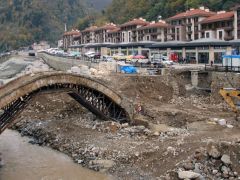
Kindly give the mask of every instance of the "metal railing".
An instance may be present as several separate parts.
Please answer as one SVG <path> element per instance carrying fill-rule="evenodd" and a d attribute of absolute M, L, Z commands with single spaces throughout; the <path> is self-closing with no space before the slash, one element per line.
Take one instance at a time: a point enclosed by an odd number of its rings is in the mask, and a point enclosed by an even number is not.
<path fill-rule="evenodd" d="M 222 72 L 231 72 L 240 73 L 240 66 L 229 66 L 217 65 L 213 65 L 205 64 L 205 71 L 209 71 Z"/>

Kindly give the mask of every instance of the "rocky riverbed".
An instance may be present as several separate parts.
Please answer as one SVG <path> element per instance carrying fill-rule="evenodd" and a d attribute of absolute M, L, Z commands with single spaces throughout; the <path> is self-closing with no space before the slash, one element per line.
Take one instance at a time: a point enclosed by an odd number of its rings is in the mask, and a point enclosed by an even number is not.
<path fill-rule="evenodd" d="M 131 125 L 112 122 L 103 122 L 76 103 L 64 93 L 55 95 L 42 95 L 36 98 L 22 114 L 19 118 L 20 122 L 15 125 L 14 129 L 18 130 L 22 135 L 35 137 L 30 143 L 51 147 L 72 157 L 75 162 L 83 166 L 94 170 L 108 173 L 120 179 L 200 179 L 238 179 L 240 160 L 239 148 L 239 129 L 235 127 L 233 129 L 210 123 L 210 121 L 201 121 L 196 123 L 192 123 L 184 127 L 171 127 L 165 124 Z"/>

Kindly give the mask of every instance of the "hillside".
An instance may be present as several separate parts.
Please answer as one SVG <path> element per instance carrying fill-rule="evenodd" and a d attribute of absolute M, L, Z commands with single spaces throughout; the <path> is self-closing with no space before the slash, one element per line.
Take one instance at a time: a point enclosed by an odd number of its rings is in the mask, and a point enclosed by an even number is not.
<path fill-rule="evenodd" d="M 97 10 L 102 10 L 106 8 L 112 1 L 113 0 L 88 0 L 87 2 L 88 6 L 93 8 Z"/>
<path fill-rule="evenodd" d="M 68 27 L 71 27 L 78 19 L 83 17 L 87 14 L 91 14 L 94 9 L 100 10 L 106 6 L 111 0 L 90 0 L 92 1 L 84 0 L 21 0 L 0 0 L 0 52 L 2 51 L 14 49 L 24 46 L 29 45 L 33 42 L 42 40 L 46 40 L 55 43 L 60 38 L 64 30 L 64 23 L 67 22 Z"/>

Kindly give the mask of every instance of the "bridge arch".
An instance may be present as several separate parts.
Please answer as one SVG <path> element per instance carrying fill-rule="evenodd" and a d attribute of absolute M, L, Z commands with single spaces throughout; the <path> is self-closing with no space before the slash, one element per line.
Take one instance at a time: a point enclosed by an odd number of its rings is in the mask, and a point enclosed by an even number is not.
<path fill-rule="evenodd" d="M 59 91 L 63 91 L 67 93 L 74 99 L 93 113 L 101 118 L 115 121 L 124 122 L 131 121 L 133 114 L 133 108 L 131 104 L 127 99 L 121 96 L 103 83 L 94 79 L 88 77 L 77 75 L 65 73 L 57 72 L 41 72 L 43 73 L 38 73 L 32 76 L 30 75 L 26 75 L 15 80 L 11 82 L 0 88 L 0 107 L 1 111 L 0 118 L 0 133 L 1 133 L 15 122 L 15 118 L 28 104 L 31 99 L 38 94 L 44 92 Z"/>

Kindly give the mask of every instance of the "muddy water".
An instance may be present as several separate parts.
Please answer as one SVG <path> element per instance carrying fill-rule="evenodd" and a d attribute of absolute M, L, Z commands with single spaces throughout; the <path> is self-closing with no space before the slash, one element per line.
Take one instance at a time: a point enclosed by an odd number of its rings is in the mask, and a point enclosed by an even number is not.
<path fill-rule="evenodd" d="M 11 130 L 7 130 L 2 134 L 0 136 L 0 151 L 2 155 L 4 162 L 4 166 L 0 170 L 0 180 L 63 180 L 106 180 L 111 178 L 105 175 L 91 171 L 80 166 L 76 164 L 67 156 L 55 151 L 45 147 L 40 147 L 36 145 L 32 145 L 28 143 L 29 139 L 21 136 L 16 132 Z"/>

